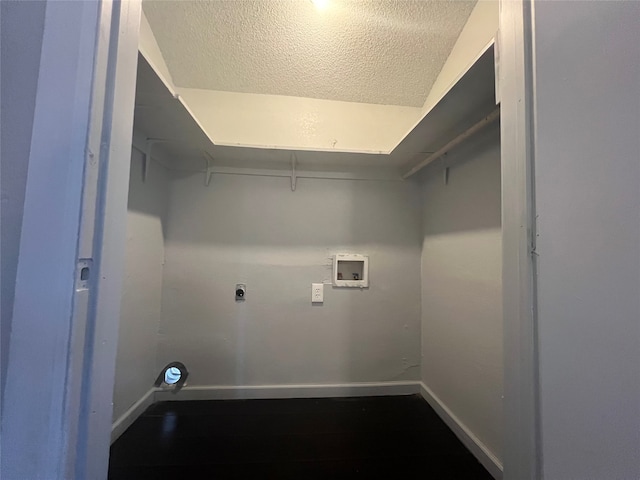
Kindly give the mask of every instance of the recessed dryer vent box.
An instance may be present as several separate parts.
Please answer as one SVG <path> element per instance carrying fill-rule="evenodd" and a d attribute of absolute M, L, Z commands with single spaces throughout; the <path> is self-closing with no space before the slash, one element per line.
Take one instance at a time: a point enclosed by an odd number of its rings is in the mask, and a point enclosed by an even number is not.
<path fill-rule="evenodd" d="M 337 287 L 365 288 L 369 286 L 368 263 L 369 260 L 367 256 L 354 254 L 336 254 L 334 258 L 333 275 L 333 285 Z"/>

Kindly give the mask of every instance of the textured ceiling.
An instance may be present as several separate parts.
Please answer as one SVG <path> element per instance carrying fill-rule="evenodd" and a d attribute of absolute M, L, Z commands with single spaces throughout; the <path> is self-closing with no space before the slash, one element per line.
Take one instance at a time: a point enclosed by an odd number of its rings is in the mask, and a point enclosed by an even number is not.
<path fill-rule="evenodd" d="M 143 3 L 144 10 L 174 81 L 179 87 L 315 98 L 342 101 L 421 107 L 476 2 L 455 0 L 325 0 L 326 8 L 319 10 L 311 0 L 230 0 L 184 1 L 151 0 Z"/>

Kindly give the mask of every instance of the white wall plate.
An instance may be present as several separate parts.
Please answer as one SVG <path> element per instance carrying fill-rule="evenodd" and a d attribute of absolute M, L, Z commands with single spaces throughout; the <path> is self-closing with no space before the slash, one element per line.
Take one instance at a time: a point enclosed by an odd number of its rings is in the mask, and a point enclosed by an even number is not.
<path fill-rule="evenodd" d="M 336 254 L 334 258 L 333 273 L 333 285 L 337 287 L 365 288 L 369 286 L 369 260 L 368 256 L 356 254 Z"/>

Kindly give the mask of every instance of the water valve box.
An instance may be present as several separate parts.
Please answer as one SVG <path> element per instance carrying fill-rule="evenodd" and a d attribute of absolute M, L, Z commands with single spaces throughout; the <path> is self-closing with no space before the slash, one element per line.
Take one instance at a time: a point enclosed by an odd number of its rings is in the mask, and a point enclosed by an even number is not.
<path fill-rule="evenodd" d="M 337 287 L 365 288 L 369 286 L 369 260 L 367 256 L 356 254 L 336 254 L 334 258 L 333 273 L 333 285 Z"/>

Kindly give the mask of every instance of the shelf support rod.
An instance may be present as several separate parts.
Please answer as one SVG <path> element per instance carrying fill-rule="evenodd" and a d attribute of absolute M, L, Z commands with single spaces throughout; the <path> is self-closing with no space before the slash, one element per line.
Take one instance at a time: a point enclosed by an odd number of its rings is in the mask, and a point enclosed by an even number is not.
<path fill-rule="evenodd" d="M 142 171 L 142 182 L 145 183 L 146 181 L 149 168 L 149 164 L 151 160 L 152 156 L 152 148 L 156 140 L 147 138 L 146 141 L 146 146 L 143 160 Z"/>
<path fill-rule="evenodd" d="M 291 158 L 291 190 L 294 191 L 296 190 L 297 177 L 296 174 L 297 158 L 295 154 L 296 153 L 292 153 Z"/>
<path fill-rule="evenodd" d="M 406 173 L 402 175 L 402 179 L 406 179 L 413 175 L 429 164 L 443 155 L 488 125 L 497 120 L 500 116 L 500 108 L 498 107 L 487 116 L 464 132 L 459 135 L 410 169 Z"/>
<path fill-rule="evenodd" d="M 160 139 L 154 138 L 147 138 L 145 148 L 143 159 L 142 172 L 142 182 L 145 183 L 147 178 L 149 168 L 149 164 L 152 158 L 152 147 L 157 143 L 162 143 L 169 142 L 169 140 Z"/>
<path fill-rule="evenodd" d="M 208 152 L 204 151 L 203 152 L 203 156 L 204 156 L 207 163 L 207 165 L 205 175 L 205 186 L 209 186 L 212 177 L 214 172 L 213 171 L 213 163 L 214 159 L 213 158 Z"/>

